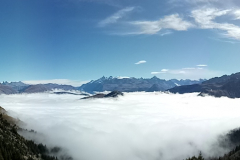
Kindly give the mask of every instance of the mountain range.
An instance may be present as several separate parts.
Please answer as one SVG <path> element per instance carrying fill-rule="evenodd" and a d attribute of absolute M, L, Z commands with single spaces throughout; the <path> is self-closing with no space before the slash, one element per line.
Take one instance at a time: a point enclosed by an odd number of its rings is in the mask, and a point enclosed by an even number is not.
<path fill-rule="evenodd" d="M 167 91 L 174 93 L 178 93 L 182 94 L 187 93 L 200 92 L 199 96 L 200 95 L 204 96 L 206 94 L 211 95 L 216 97 L 220 97 L 225 96 L 231 98 L 240 98 L 240 72 L 230 75 L 224 75 L 220 77 L 216 77 L 203 82 L 200 84 L 187 85 L 183 86 L 178 86 L 168 90 Z"/>
<path fill-rule="evenodd" d="M 0 83 L 0 94 L 8 94 L 25 93 L 38 93 L 48 91 L 50 91 L 54 89 L 69 90 L 67 91 L 72 90 L 77 90 L 76 87 L 74 87 L 70 85 L 62 85 L 50 83 L 46 84 L 40 84 L 32 85 L 26 84 L 22 82 L 18 81 L 20 82 L 10 82 L 12 83 L 6 82 Z"/>
<path fill-rule="evenodd" d="M 207 80 L 203 79 L 195 80 L 180 80 L 174 79 L 168 80 L 160 79 L 155 76 L 151 78 L 133 78 L 108 77 L 102 77 L 96 80 L 93 80 L 79 87 L 75 87 L 70 85 L 63 85 L 50 83 L 46 84 L 40 84 L 32 85 L 26 84 L 22 82 L 6 82 L 0 83 L 0 94 L 6 94 L 29 93 L 37 93 L 42 92 L 51 91 L 55 89 L 60 89 L 66 91 L 77 90 L 83 92 L 92 93 L 96 92 L 111 91 L 130 92 L 141 91 L 151 92 L 158 91 L 166 91 L 180 94 L 198 92 L 203 96 L 206 94 L 211 95 L 216 97 L 220 97 L 225 96 L 231 98 L 240 98 L 240 72 L 230 75 L 224 75 L 220 77 L 215 77 L 211 79 Z"/>
<path fill-rule="evenodd" d="M 174 79 L 168 80 L 160 79 L 155 76 L 151 78 L 147 79 L 141 78 L 133 78 L 135 77 L 129 78 L 121 78 L 115 77 L 109 76 L 111 77 L 104 77 L 103 75 L 103 77 L 94 81 L 93 80 L 88 83 L 84 84 L 80 87 L 78 87 L 78 90 L 88 92 L 88 93 L 108 91 L 112 91 L 116 90 L 122 92 L 126 92 L 145 91 L 149 92 L 158 91 L 164 91 L 173 87 L 178 86 L 196 84 L 202 83 L 206 79 L 194 80 L 180 80 Z"/>
<path fill-rule="evenodd" d="M 203 83 L 204 79 L 196 80 L 179 80 L 175 79 L 169 80 L 160 79 L 155 76 L 149 79 L 139 78 L 123 78 L 115 77 L 109 76 L 111 77 L 104 77 L 104 75 L 101 79 L 93 80 L 79 87 L 74 87 L 70 85 L 63 85 L 50 83 L 46 84 L 38 84 L 32 85 L 26 84 L 22 82 L 6 82 L 0 83 L 0 94 L 5 94 L 28 93 L 38 93 L 42 92 L 51 91 L 55 89 L 59 89 L 67 91 L 72 90 L 77 90 L 90 93 L 108 91 L 114 91 L 116 90 L 122 92 L 126 92 L 145 91 L 149 92 L 158 91 L 164 91 L 164 90 L 172 88 L 176 86 L 195 84 Z"/>

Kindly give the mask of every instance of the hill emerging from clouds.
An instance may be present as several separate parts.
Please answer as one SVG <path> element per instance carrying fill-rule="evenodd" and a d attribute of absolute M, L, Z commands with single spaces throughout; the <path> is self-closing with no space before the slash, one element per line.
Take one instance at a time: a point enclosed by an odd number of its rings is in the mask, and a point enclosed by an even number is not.
<path fill-rule="evenodd" d="M 204 95 L 206 94 L 211 95 L 216 97 L 220 97 L 225 96 L 231 98 L 240 98 L 240 72 L 230 75 L 223 75 L 225 76 L 217 77 L 213 78 L 206 81 L 201 84 L 188 85 L 184 86 L 180 86 L 167 90 L 173 93 L 178 93 L 182 94 L 187 93 L 200 92 L 200 95 Z"/>

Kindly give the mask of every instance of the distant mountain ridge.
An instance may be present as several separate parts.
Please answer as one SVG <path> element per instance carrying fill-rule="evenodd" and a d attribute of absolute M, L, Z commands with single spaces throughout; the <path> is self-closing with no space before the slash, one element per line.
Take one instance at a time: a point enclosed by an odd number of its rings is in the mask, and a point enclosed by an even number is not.
<path fill-rule="evenodd" d="M 84 91 L 89 93 L 106 91 L 114 91 L 116 90 L 121 92 L 125 92 L 146 91 L 150 92 L 157 91 L 163 91 L 174 87 L 177 86 L 185 85 L 196 84 L 202 83 L 206 79 L 194 80 L 188 80 L 190 79 L 184 80 L 179 80 L 175 79 L 169 80 L 160 79 L 155 76 L 151 78 L 147 79 L 141 78 L 133 78 L 135 77 L 129 78 L 125 78 L 111 77 L 113 76 L 107 77 L 104 76 L 94 81 L 93 80 L 86 84 L 84 84 L 80 87 L 78 87 L 79 90 Z"/>
<path fill-rule="evenodd" d="M 51 91 L 55 89 L 59 89 L 67 91 L 72 90 L 77 90 L 77 88 L 70 85 L 62 85 L 50 83 L 46 84 L 40 84 L 32 85 L 26 84 L 22 82 L 9 82 L 11 83 L 4 81 L 6 82 L 0 83 L 0 94 L 9 94 L 26 93 L 39 93 L 49 91 Z"/>
<path fill-rule="evenodd" d="M 220 77 L 216 77 L 203 82 L 201 83 L 203 84 L 198 84 L 182 86 L 175 87 L 167 91 L 174 93 L 178 93 L 182 94 L 187 93 L 200 92 L 199 96 L 200 95 L 202 95 L 206 94 L 211 95 L 216 97 L 220 97 L 225 96 L 231 98 L 240 98 L 240 72 L 230 75 L 224 75 Z"/>
<path fill-rule="evenodd" d="M 18 92 L 12 88 L 13 87 L 7 86 L 0 84 L 0 94 L 13 94 Z"/>
<path fill-rule="evenodd" d="M 145 91 L 149 92 L 158 91 L 162 91 L 178 86 L 193 84 L 197 84 L 201 83 L 205 80 L 204 79 L 196 80 L 179 80 L 175 79 L 169 80 L 160 79 L 155 76 L 151 78 L 147 79 L 141 78 L 137 78 L 131 77 L 133 78 L 121 77 L 104 77 L 104 76 L 96 80 L 93 80 L 79 87 L 74 87 L 70 85 L 63 85 L 50 83 L 46 84 L 36 84 L 34 85 L 26 84 L 20 81 L 18 82 L 6 82 L 0 83 L 0 94 L 6 94 L 29 93 L 39 93 L 49 91 L 51 91 L 55 89 L 60 89 L 65 91 L 74 90 L 78 90 L 90 93 L 108 91 L 132 92 L 139 91 Z"/>
<path fill-rule="evenodd" d="M 10 83 L 6 81 L 1 84 L 4 85 L 10 87 L 15 90 L 18 91 L 28 86 L 29 86 L 29 85 L 22 82 L 21 81 L 17 82 L 10 82 Z"/>
<path fill-rule="evenodd" d="M 21 90 L 20 89 L 20 93 L 36 93 L 50 91 L 54 89 L 70 90 L 76 90 L 76 88 L 70 85 L 62 85 L 50 83 L 46 84 L 42 84 L 30 85 L 25 88 Z"/>

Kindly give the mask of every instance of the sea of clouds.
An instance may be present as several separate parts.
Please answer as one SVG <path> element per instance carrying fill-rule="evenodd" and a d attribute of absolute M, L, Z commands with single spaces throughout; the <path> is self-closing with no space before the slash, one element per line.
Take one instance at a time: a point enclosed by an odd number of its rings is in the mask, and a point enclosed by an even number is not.
<path fill-rule="evenodd" d="M 198 97 L 197 93 L 180 95 L 179 94 L 153 93 L 125 93 L 124 97 L 97 99 L 89 99 L 79 100 L 84 96 L 63 94 L 59 95 L 48 93 L 31 94 L 3 95 L 0 96 L 0 105 L 8 111 L 12 115 L 19 118 L 26 123 L 28 129 L 33 129 L 46 136 L 40 140 L 49 146 L 57 145 L 63 147 L 76 160 L 161 160 L 171 160 L 188 158 L 189 156 L 196 155 L 201 151 L 205 156 L 211 156 L 223 154 L 227 151 L 217 145 L 218 137 L 235 128 L 240 127 L 240 99 L 236 99 L 207 97 Z"/>

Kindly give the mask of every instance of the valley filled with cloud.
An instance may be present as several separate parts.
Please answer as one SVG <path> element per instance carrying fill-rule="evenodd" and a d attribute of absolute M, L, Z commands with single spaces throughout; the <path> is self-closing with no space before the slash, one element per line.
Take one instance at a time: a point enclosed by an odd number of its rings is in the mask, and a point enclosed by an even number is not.
<path fill-rule="evenodd" d="M 80 160 L 84 159 L 91 160 L 119 160 L 126 159 L 137 160 L 146 159 L 151 160 L 162 159 L 166 160 L 181 159 L 185 159 L 190 156 L 197 155 L 201 151 L 204 156 L 219 156 L 229 151 L 220 147 L 218 143 L 219 137 L 240 126 L 240 110 L 239 105 L 240 99 L 216 98 L 208 96 L 204 97 L 200 97 L 195 93 L 179 95 L 180 94 L 169 94 L 158 92 L 147 93 L 143 92 L 135 92 L 133 93 L 125 93 L 124 96 L 116 98 L 88 99 L 79 99 L 83 96 L 65 94 L 59 95 L 48 93 L 1 95 L 0 100 L 2 105 L 12 116 L 17 117 L 25 123 L 25 127 L 29 129 L 33 129 L 44 136 L 39 141 L 51 147 L 55 145 L 63 147 L 65 151 L 75 159 Z"/>

